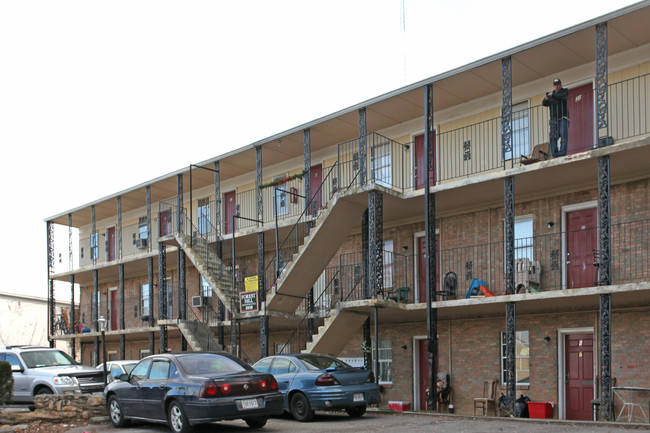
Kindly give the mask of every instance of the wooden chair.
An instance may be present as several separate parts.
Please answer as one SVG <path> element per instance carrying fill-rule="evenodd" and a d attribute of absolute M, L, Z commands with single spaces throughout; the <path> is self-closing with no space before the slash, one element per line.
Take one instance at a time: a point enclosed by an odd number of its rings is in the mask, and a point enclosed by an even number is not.
<path fill-rule="evenodd" d="M 490 404 L 494 409 L 495 416 L 497 415 L 496 402 L 496 387 L 497 381 L 494 379 L 484 381 L 483 388 L 483 392 L 481 397 L 474 398 L 474 415 L 477 415 L 477 409 L 481 409 L 482 413 L 481 416 L 486 416 L 489 410 Z"/>

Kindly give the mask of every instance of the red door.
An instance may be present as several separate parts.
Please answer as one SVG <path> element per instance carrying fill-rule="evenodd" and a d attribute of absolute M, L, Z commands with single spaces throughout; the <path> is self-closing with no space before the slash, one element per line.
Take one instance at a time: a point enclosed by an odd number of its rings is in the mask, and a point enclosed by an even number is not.
<path fill-rule="evenodd" d="M 107 261 L 114 261 L 116 258 L 116 234 L 115 227 L 111 227 L 107 229 Z"/>
<path fill-rule="evenodd" d="M 566 247 L 567 251 L 566 262 L 567 288 L 576 288 L 589 287 L 593 286 L 596 279 L 593 261 L 593 250 L 597 248 L 597 212 L 596 208 L 591 208 L 578 211 L 570 212 L 566 214 Z"/>
<path fill-rule="evenodd" d="M 167 210 L 159 213 L 159 234 L 161 237 L 167 235 L 171 233 L 171 210 Z"/>
<path fill-rule="evenodd" d="M 426 302 L 426 242 L 424 236 L 417 238 L 418 258 L 418 302 Z M 436 282 L 439 282 L 440 256 L 439 239 L 439 235 L 436 235 Z M 437 288 L 438 292 L 440 289 L 438 286 Z"/>
<path fill-rule="evenodd" d="M 109 293 L 110 322 L 109 327 L 110 330 L 118 330 L 118 307 L 117 290 L 110 290 Z"/>
<path fill-rule="evenodd" d="M 425 174 L 426 158 L 424 143 L 424 134 L 415 137 L 415 148 L 414 152 L 415 158 L 414 177 L 416 189 L 423 189 L 424 187 L 426 172 Z M 435 185 L 435 153 L 436 155 L 435 146 L 436 137 L 434 130 L 433 135 L 433 167 L 430 171 L 430 186 Z"/>
<path fill-rule="evenodd" d="M 321 208 L 322 206 L 322 165 L 311 166 L 310 175 L 310 197 L 313 197 L 312 204 L 312 213 Z"/>
<path fill-rule="evenodd" d="M 418 377 L 419 385 L 419 406 L 420 410 L 427 410 L 427 403 L 426 390 L 429 384 L 428 348 L 428 340 L 423 339 L 418 340 L 418 351 L 419 379 Z"/>
<path fill-rule="evenodd" d="M 588 84 L 574 89 L 569 89 L 568 104 L 570 122 L 567 154 L 571 154 L 588 150 L 594 148 L 594 125 L 593 102 L 593 94 L 592 85 Z"/>
<path fill-rule="evenodd" d="M 591 420 L 591 401 L 593 398 L 594 381 L 593 362 L 593 334 L 571 334 L 565 336 L 565 348 L 566 352 L 565 356 L 566 412 L 566 419 L 573 420 Z"/>
<path fill-rule="evenodd" d="M 234 229 L 233 224 L 233 216 L 236 215 L 236 191 L 232 191 L 224 194 L 224 231 L 225 234 L 229 234 L 233 233 Z"/>

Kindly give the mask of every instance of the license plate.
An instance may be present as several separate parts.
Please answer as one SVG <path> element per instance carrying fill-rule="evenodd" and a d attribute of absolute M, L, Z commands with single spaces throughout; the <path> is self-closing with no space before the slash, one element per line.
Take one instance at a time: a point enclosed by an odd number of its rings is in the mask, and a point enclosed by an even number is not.
<path fill-rule="evenodd" d="M 246 400 L 242 400 L 240 401 L 242 409 L 254 409 L 259 407 L 257 399 L 248 399 Z"/>
<path fill-rule="evenodd" d="M 364 400 L 364 394 L 362 393 L 355 393 L 353 396 L 353 401 L 356 402 L 363 402 Z"/>

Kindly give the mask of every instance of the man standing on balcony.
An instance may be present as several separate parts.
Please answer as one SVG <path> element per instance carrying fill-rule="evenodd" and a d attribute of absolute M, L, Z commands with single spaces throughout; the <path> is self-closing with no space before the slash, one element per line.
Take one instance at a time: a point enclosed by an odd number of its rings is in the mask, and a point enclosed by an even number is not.
<path fill-rule="evenodd" d="M 557 78 L 553 81 L 554 90 L 550 93 L 547 92 L 545 97 L 542 102 L 543 106 L 549 107 L 550 111 L 550 130 L 549 135 L 551 152 L 554 157 L 565 156 L 567 151 L 569 122 L 568 99 L 568 89 L 562 87 L 561 79 Z"/>

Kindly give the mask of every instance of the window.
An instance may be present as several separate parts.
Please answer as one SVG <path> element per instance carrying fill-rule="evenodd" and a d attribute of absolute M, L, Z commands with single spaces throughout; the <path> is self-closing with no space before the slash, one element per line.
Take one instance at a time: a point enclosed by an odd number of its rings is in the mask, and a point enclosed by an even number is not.
<path fill-rule="evenodd" d="M 385 384 L 392 383 L 392 340 L 389 338 L 379 337 L 378 357 L 379 365 L 378 380 L 380 384 Z M 374 346 L 375 341 L 373 339 L 373 344 L 372 357 L 375 353 Z"/>
<path fill-rule="evenodd" d="M 208 197 L 198 200 L 197 212 L 198 218 L 198 228 L 199 234 L 204 234 L 209 233 L 210 229 L 210 206 Z"/>
<path fill-rule="evenodd" d="M 272 365 L 271 369 L 269 373 L 274 375 L 292 373 L 298 368 L 288 359 L 284 358 L 275 358 Z"/>
<path fill-rule="evenodd" d="M 201 275 L 201 295 L 204 297 L 212 297 L 212 289 L 210 285 L 205 278 Z"/>
<path fill-rule="evenodd" d="M 515 354 L 516 356 L 515 363 L 516 385 L 521 385 L 526 386 L 530 384 L 529 377 L 529 335 L 528 331 L 517 331 L 515 337 Z M 504 386 L 507 382 L 506 377 L 506 335 L 503 331 L 501 334 L 501 381 Z"/>
<path fill-rule="evenodd" d="M 91 254 L 91 260 L 95 260 L 98 259 L 98 233 L 93 233 L 90 238 Z"/>
<path fill-rule="evenodd" d="M 166 315 L 168 319 L 173 318 L 173 295 L 174 297 L 173 290 L 172 279 L 168 277 L 165 281 L 166 299 L 167 304 L 166 305 Z"/>
<path fill-rule="evenodd" d="M 392 166 L 391 145 L 390 140 L 384 144 L 376 146 L 372 148 L 372 174 L 376 183 L 390 188 L 392 185 Z"/>
<path fill-rule="evenodd" d="M 160 379 L 167 379 L 168 377 L 170 362 L 161 360 L 155 360 L 152 365 L 151 369 L 149 373 L 149 379 L 155 380 Z"/>
<path fill-rule="evenodd" d="M 393 240 L 388 241 L 384 242 L 383 249 L 383 287 L 385 290 L 393 287 Z"/>
<path fill-rule="evenodd" d="M 289 193 L 285 192 L 289 187 L 286 183 L 278 185 L 277 193 L 275 187 L 273 192 L 276 202 L 276 209 L 273 209 L 275 213 L 277 208 L 277 216 L 280 216 L 288 214 L 288 199 Z M 278 178 L 274 179 L 274 182 L 285 178 L 288 176 L 283 176 Z"/>
<path fill-rule="evenodd" d="M 148 239 L 148 230 L 147 217 L 141 217 L 139 218 L 138 227 L 138 237 L 141 239 Z"/>
<path fill-rule="evenodd" d="M 136 381 L 145 379 L 150 366 L 153 360 L 152 359 L 148 359 L 148 360 L 141 362 L 133 369 L 131 373 L 131 377 Z"/>
<path fill-rule="evenodd" d="M 512 151 L 504 153 L 504 159 L 509 160 L 513 158 L 513 153 L 515 158 L 521 157 L 521 155 L 530 155 L 529 118 L 528 101 L 512 105 L 512 115 L 511 120 L 512 130 L 511 134 L 512 140 Z"/>
<path fill-rule="evenodd" d="M 149 285 L 150 284 L 146 283 L 141 285 L 141 317 L 148 317 L 150 313 L 150 300 Z"/>
<path fill-rule="evenodd" d="M 517 218 L 515 219 L 514 230 L 515 252 L 515 259 L 527 258 L 532 261 L 533 259 L 533 218 L 530 216 Z"/>
<path fill-rule="evenodd" d="M 140 352 L 140 359 L 142 359 L 150 355 L 151 353 L 151 351 L 147 349 L 141 349 Z"/>
<path fill-rule="evenodd" d="M 274 344 L 275 348 L 275 354 L 278 355 L 283 354 L 287 354 L 291 353 L 291 347 L 290 343 L 276 343 Z"/>

